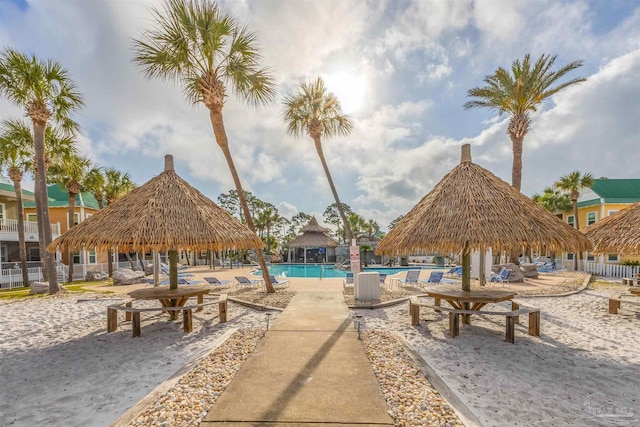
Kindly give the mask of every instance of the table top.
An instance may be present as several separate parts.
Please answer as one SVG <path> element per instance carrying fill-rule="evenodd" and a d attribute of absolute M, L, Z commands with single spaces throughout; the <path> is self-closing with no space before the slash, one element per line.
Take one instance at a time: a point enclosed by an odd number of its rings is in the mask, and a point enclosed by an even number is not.
<path fill-rule="evenodd" d="M 131 292 L 128 295 L 133 298 L 138 299 L 157 299 L 180 298 L 194 296 L 201 294 L 207 294 L 214 288 L 210 285 L 206 284 L 204 285 L 190 285 L 178 286 L 178 289 L 171 290 L 168 286 L 160 286 L 156 287 L 139 289 Z"/>
<path fill-rule="evenodd" d="M 634 287 L 630 287 L 629 290 L 632 294 L 636 294 L 640 295 L 640 287 L 636 286 L 632 286 Z"/>
<path fill-rule="evenodd" d="M 464 291 L 457 286 L 441 286 L 437 288 L 426 289 L 427 294 L 431 297 L 464 302 L 495 303 L 513 299 L 517 294 L 517 292 L 511 291 L 487 290 L 483 289 L 473 288 L 469 291 Z"/>

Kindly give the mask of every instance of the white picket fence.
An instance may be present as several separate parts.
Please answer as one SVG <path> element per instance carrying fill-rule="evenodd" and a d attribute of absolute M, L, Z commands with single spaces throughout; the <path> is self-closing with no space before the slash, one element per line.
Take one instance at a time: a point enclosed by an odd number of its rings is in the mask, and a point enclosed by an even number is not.
<path fill-rule="evenodd" d="M 21 268 L 8 268 L 0 270 L 0 289 L 11 289 L 20 287 L 24 287 L 22 272 Z M 31 267 L 27 269 L 28 273 L 29 282 L 32 283 L 35 281 L 42 281 L 43 278 L 42 273 L 42 269 L 39 267 Z M 62 274 L 63 273 L 62 266 L 57 266 L 58 277 L 58 281 L 61 282 L 63 277 Z"/>
<path fill-rule="evenodd" d="M 624 278 L 632 277 L 639 273 L 640 273 L 640 266 L 629 266 L 617 264 L 607 264 L 590 261 L 582 261 L 579 265 L 579 270 L 593 274 L 607 277 Z"/>

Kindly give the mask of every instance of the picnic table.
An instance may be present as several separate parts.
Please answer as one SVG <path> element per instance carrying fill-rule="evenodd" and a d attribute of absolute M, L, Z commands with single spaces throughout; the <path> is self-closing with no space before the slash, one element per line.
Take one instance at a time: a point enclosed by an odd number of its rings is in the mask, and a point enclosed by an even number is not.
<path fill-rule="evenodd" d="M 427 294 L 431 297 L 435 299 L 437 306 L 444 298 L 454 309 L 464 309 L 463 303 L 472 303 L 471 310 L 479 310 L 487 304 L 492 303 L 498 303 L 503 301 L 512 300 L 518 293 L 513 291 L 474 289 L 470 291 L 463 291 L 457 286 L 440 286 L 437 288 L 431 288 L 426 290 Z"/>
<path fill-rule="evenodd" d="M 190 297 L 197 297 L 198 304 L 203 304 L 204 295 L 209 293 L 214 288 L 210 285 L 196 285 L 180 286 L 176 289 L 170 289 L 169 286 L 161 286 L 150 288 L 144 288 L 133 291 L 128 294 L 132 299 L 151 300 L 159 300 L 163 307 L 183 307 Z M 172 319 L 178 318 L 179 309 L 175 311 L 169 311 Z"/>

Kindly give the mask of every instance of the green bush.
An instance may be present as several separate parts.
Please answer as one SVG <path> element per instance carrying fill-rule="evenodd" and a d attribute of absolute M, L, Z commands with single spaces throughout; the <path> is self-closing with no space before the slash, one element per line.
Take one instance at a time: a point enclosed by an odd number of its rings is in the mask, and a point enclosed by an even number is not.
<path fill-rule="evenodd" d="M 628 266 L 634 267 L 639 266 L 640 266 L 640 260 L 628 260 L 624 262 L 623 265 Z"/>

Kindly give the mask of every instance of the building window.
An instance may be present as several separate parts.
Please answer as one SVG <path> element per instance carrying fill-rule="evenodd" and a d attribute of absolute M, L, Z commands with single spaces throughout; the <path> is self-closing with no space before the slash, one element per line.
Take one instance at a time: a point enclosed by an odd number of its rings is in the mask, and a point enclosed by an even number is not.
<path fill-rule="evenodd" d="M 587 225 L 591 225 L 595 223 L 596 221 L 596 214 L 595 212 L 591 212 L 587 214 Z"/>
<path fill-rule="evenodd" d="M 607 261 L 610 262 L 619 262 L 619 255 L 617 254 L 608 254 L 607 257 Z"/>
<path fill-rule="evenodd" d="M 589 253 L 587 253 L 587 261 L 595 261 L 595 256 Z"/>
<path fill-rule="evenodd" d="M 6 245 L 0 245 L 0 262 L 8 262 L 8 246 Z"/>
<path fill-rule="evenodd" d="M 78 213 L 74 213 L 74 225 L 78 225 L 80 221 L 80 214 Z"/>
<path fill-rule="evenodd" d="M 97 262 L 97 257 L 96 250 L 94 249 L 88 251 L 88 263 L 91 264 L 96 264 Z"/>
<path fill-rule="evenodd" d="M 575 219 L 574 215 L 570 215 L 568 216 L 567 217 L 567 223 L 573 227 L 575 226 Z"/>
<path fill-rule="evenodd" d="M 77 253 L 73 253 L 73 263 L 75 264 L 79 264 L 81 263 L 80 254 L 79 252 L 75 252 Z"/>
<path fill-rule="evenodd" d="M 0 224 L 4 224 L 5 222 L 5 205 L 4 203 L 0 203 Z"/>
<path fill-rule="evenodd" d="M 572 253 L 567 253 L 567 260 L 573 260 L 574 258 L 574 254 Z"/>
<path fill-rule="evenodd" d="M 37 222 L 37 214 L 33 213 L 27 213 L 26 216 L 27 222 Z"/>
<path fill-rule="evenodd" d="M 609 210 L 608 212 L 608 216 L 610 216 L 618 212 L 618 210 Z"/>

